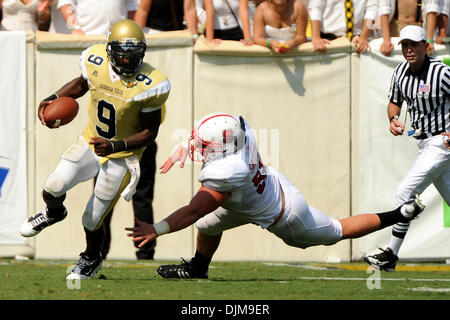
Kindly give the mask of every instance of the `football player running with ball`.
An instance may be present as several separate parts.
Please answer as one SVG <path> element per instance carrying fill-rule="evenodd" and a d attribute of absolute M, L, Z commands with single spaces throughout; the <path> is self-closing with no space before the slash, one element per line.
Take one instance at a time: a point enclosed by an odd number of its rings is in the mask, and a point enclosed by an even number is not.
<path fill-rule="evenodd" d="M 23 223 L 20 229 L 21 234 L 26 237 L 34 236 L 47 227 L 64 219 L 67 215 L 67 210 L 63 204 L 67 192 L 79 183 L 97 177 L 93 193 L 88 202 L 83 214 L 82 221 L 86 234 L 87 248 L 80 255 L 78 263 L 66 279 L 80 279 L 93 278 L 102 265 L 101 248 L 105 232 L 102 226 L 103 220 L 121 196 L 129 201 L 136 190 L 140 172 L 139 159 L 145 147 L 156 139 L 161 119 L 161 108 L 169 96 L 170 84 L 166 76 L 143 60 L 147 46 L 145 36 L 142 30 L 134 21 L 125 19 L 115 23 L 108 32 L 107 43 L 95 45 L 85 50 L 80 59 L 81 75 L 64 85 L 54 94 L 40 103 L 37 114 L 43 125 L 46 125 L 42 112 L 48 104 L 57 97 L 66 96 L 77 99 L 90 91 L 89 112 L 89 120 L 81 136 L 63 153 L 56 169 L 48 176 L 43 189 L 43 197 L 46 207 Z"/>
<path fill-rule="evenodd" d="M 131 231 L 128 235 L 141 246 L 161 235 L 183 229 L 195 223 L 198 230 L 197 249 L 193 258 L 178 265 L 164 265 L 159 267 L 157 271 L 163 278 L 207 278 L 209 264 L 219 244 L 223 231 L 250 223 L 258 225 L 279 237 L 288 245 L 300 248 L 321 245 L 332 245 L 343 239 L 357 238 L 399 222 L 413 220 L 424 208 L 416 196 L 394 210 L 375 214 L 363 214 L 337 220 L 329 217 L 317 209 L 308 205 L 303 195 L 290 181 L 274 168 L 264 165 L 257 148 L 256 141 L 247 122 L 241 117 L 223 113 L 207 115 L 198 122 L 187 145 L 181 145 L 174 153 L 160 168 L 162 173 L 166 173 L 178 160 L 182 168 L 188 154 L 194 160 L 198 159 L 203 162 L 199 179 L 201 186 L 188 205 L 178 209 L 162 221 L 154 224 L 136 221 L 136 227 L 129 227 L 124 229 Z"/>

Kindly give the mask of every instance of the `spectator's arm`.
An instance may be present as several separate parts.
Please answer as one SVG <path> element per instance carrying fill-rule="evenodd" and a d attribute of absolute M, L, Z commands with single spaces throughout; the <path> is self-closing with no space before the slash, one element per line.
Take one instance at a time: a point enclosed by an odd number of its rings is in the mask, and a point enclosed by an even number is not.
<path fill-rule="evenodd" d="M 254 43 L 265 47 L 270 47 L 269 43 L 265 37 L 265 33 L 264 8 L 265 4 L 263 3 L 256 7 L 255 13 L 253 17 L 253 39 Z"/>
<path fill-rule="evenodd" d="M 443 44 L 443 39 L 447 37 L 448 16 L 442 13 L 441 13 L 437 18 L 438 37 L 436 39 L 436 43 L 441 44 Z"/>
<path fill-rule="evenodd" d="M 371 48 L 370 47 L 368 41 L 371 29 L 370 30 L 369 25 L 373 25 L 373 21 L 371 20 L 365 19 L 364 22 L 363 28 L 360 35 L 354 37 L 353 42 L 355 48 L 355 52 L 360 54 L 365 52 L 366 51 Z"/>
<path fill-rule="evenodd" d="M 435 12 L 428 12 L 426 18 L 426 23 L 427 21 L 426 28 L 426 32 L 427 42 L 429 42 L 429 45 L 426 53 L 431 56 L 434 52 L 434 38 L 437 25 L 437 13 Z"/>
<path fill-rule="evenodd" d="M 239 0 L 239 17 L 242 24 L 243 33 L 244 37 L 244 43 L 245 45 L 249 45 L 253 44 L 251 33 L 250 22 L 249 13 L 248 6 L 249 8 L 248 0 Z"/>
<path fill-rule="evenodd" d="M 320 0 L 310 0 L 308 4 L 308 11 L 310 16 L 311 24 L 312 42 L 314 51 L 326 52 L 326 44 L 328 44 L 331 42 L 329 40 L 321 38 L 320 33 L 320 27 L 322 20 L 323 13 L 325 9 L 326 1 Z"/>
<path fill-rule="evenodd" d="M 206 38 L 209 42 L 213 42 L 214 40 L 214 24 L 215 12 L 212 0 L 204 0 L 204 6 L 206 13 L 206 23 L 205 34 Z"/>
<path fill-rule="evenodd" d="M 134 16 L 134 20 L 137 24 L 143 28 L 146 26 L 147 18 L 151 8 L 152 2 L 152 0 L 140 0 L 140 2 Z"/>
<path fill-rule="evenodd" d="M 195 0 L 184 0 L 184 5 L 183 3 L 184 9 L 184 21 L 185 19 L 187 25 L 187 29 L 194 35 L 198 35 L 198 27 L 197 29 L 198 23 L 197 14 L 196 9 Z"/>
<path fill-rule="evenodd" d="M 289 40 L 285 42 L 286 47 L 287 45 L 287 50 L 291 50 L 292 48 L 300 45 L 306 42 L 306 29 L 308 21 L 308 13 L 306 8 L 303 2 L 299 0 L 296 0 L 294 4 L 295 10 L 298 14 L 296 20 L 296 34 L 294 38 Z"/>
<path fill-rule="evenodd" d="M 84 33 L 81 29 L 81 27 L 77 21 L 75 15 L 75 11 L 72 5 L 70 4 L 65 4 L 61 6 L 57 5 L 64 19 L 69 30 L 71 30 L 72 34 L 84 34 Z"/>
<path fill-rule="evenodd" d="M 380 47 L 380 51 L 383 55 L 388 56 L 390 56 L 393 49 L 394 49 L 394 45 L 391 43 L 390 30 L 390 24 L 389 15 L 382 15 L 381 17 L 380 15 L 380 20 L 382 36 L 383 41 Z"/>

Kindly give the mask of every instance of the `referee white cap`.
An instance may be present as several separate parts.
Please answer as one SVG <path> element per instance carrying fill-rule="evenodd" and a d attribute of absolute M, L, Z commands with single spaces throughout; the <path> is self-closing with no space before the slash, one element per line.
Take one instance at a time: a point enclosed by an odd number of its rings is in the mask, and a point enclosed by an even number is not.
<path fill-rule="evenodd" d="M 422 27 L 414 25 L 406 25 L 400 32 L 400 39 L 399 43 L 404 40 L 408 39 L 409 40 L 416 41 L 414 42 L 426 41 L 426 36 L 425 31 Z"/>

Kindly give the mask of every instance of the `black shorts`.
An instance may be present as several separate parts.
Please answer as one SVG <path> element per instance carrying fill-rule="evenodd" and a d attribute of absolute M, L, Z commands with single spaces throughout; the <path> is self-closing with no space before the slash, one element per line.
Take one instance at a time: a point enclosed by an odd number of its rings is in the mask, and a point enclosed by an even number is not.
<path fill-rule="evenodd" d="M 238 26 L 237 27 L 229 29 L 225 29 L 221 30 L 217 29 L 214 29 L 214 38 L 218 39 L 227 40 L 234 40 L 238 41 L 244 38 L 242 29 Z"/>

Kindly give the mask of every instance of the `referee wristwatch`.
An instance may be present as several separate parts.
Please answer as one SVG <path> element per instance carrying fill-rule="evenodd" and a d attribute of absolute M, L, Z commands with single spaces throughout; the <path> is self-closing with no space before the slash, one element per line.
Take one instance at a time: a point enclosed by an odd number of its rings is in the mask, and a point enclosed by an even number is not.
<path fill-rule="evenodd" d="M 399 119 L 398 115 L 393 115 L 395 116 L 390 117 L 390 122 L 393 122 L 391 121 L 395 119 L 398 120 Z"/>

